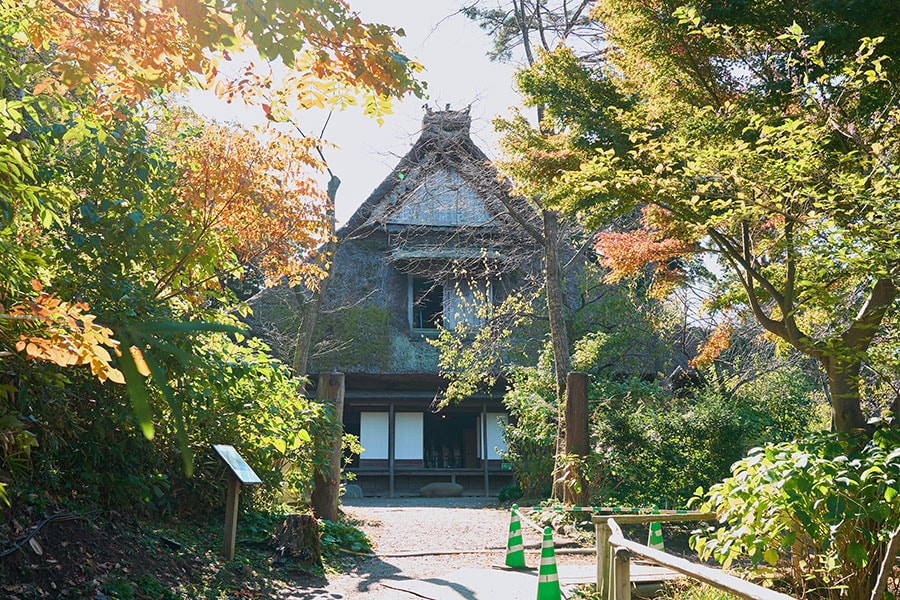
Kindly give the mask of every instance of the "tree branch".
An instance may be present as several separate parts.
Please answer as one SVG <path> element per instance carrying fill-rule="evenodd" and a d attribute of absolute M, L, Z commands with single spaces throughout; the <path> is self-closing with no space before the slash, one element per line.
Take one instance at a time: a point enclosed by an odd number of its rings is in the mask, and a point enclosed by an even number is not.
<path fill-rule="evenodd" d="M 541 231 L 525 218 L 517 208 L 513 205 L 512 200 L 505 194 L 499 193 L 497 196 L 506 209 L 508 214 L 534 239 L 543 246 L 545 238 Z"/>
<path fill-rule="evenodd" d="M 802 352 L 816 359 L 821 359 L 822 351 L 812 339 L 798 328 L 792 318 L 787 317 L 793 309 L 784 305 L 784 297 L 776 290 L 771 282 L 766 279 L 744 259 L 742 254 L 725 236 L 711 228 L 706 231 L 722 249 L 724 255 L 734 270 L 738 273 L 741 284 L 747 294 L 748 302 L 754 315 L 766 330 L 778 336 Z M 760 283 L 773 297 L 782 313 L 781 321 L 772 318 L 766 314 L 755 293 L 754 286 L 754 280 Z"/>
<path fill-rule="evenodd" d="M 891 535 L 881 567 L 879 570 L 877 579 L 869 600 L 882 600 L 884 593 L 887 588 L 888 580 L 893 571 L 897 555 L 900 550 L 900 527 Z"/>
<path fill-rule="evenodd" d="M 562 277 L 566 278 L 571 274 L 572 270 L 581 259 L 586 253 L 588 249 L 593 247 L 593 237 L 600 231 L 599 227 L 589 234 L 573 256 L 568 260 L 561 270 Z"/>
<path fill-rule="evenodd" d="M 849 350 L 858 352 L 866 349 L 870 344 L 876 333 L 890 306 L 898 294 L 898 289 L 891 278 L 881 278 L 876 281 L 868 298 L 851 326 L 842 334 L 841 339 L 844 347 Z"/>
<path fill-rule="evenodd" d="M 531 67 L 535 62 L 534 56 L 531 47 L 528 32 L 528 27 L 525 19 L 524 0 L 513 0 L 513 11 L 522 36 L 524 50 L 526 55 L 527 63 Z"/>
<path fill-rule="evenodd" d="M 742 251 L 733 244 L 721 233 L 711 227 L 706 230 L 708 234 L 723 250 L 725 255 L 733 258 L 740 267 L 739 273 L 741 269 L 747 274 L 748 279 L 752 279 L 759 283 L 773 298 L 779 307 L 783 307 L 784 299 L 782 295 L 769 280 L 764 277 L 753 267 L 752 262 L 745 260 Z"/>

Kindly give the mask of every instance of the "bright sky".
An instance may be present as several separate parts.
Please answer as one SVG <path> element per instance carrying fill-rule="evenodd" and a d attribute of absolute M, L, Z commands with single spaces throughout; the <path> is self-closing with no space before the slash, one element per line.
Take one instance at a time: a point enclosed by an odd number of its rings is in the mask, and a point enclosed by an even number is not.
<path fill-rule="evenodd" d="M 339 225 L 347 220 L 358 207 L 389 173 L 418 137 L 424 105 L 442 109 L 449 103 L 454 110 L 472 104 L 472 138 L 489 156 L 494 157 L 496 137 L 490 122 L 496 115 L 506 115 L 521 101 L 512 84 L 513 65 L 491 63 L 486 54 L 491 45 L 488 35 L 457 11 L 464 0 L 350 0 L 351 7 L 358 12 L 364 21 L 383 23 L 404 29 L 407 36 L 400 41 L 407 56 L 423 64 L 426 70 L 422 77 L 428 84 L 428 99 L 412 97 L 397 105 L 381 126 L 354 108 L 334 114 L 323 137 L 340 147 L 325 150 L 326 158 L 332 170 L 342 181 L 337 196 L 336 209 Z M 191 104 L 199 112 L 222 120 L 255 121 L 242 105 L 224 106 L 210 94 L 191 95 Z M 299 116 L 301 127 L 308 133 L 319 133 L 325 119 L 320 113 Z M 256 107 L 253 111 L 256 122 L 261 120 Z"/>

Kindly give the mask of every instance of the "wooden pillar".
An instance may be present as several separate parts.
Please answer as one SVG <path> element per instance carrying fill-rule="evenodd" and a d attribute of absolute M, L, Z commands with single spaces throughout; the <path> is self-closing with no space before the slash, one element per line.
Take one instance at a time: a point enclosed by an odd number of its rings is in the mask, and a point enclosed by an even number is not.
<path fill-rule="evenodd" d="M 488 462 L 488 447 L 487 434 L 488 430 L 487 423 L 487 406 L 486 402 L 483 402 L 482 407 L 482 416 L 481 420 L 482 424 L 481 430 L 482 444 L 483 471 L 484 483 L 484 496 L 486 497 L 490 496 Z"/>
<path fill-rule="evenodd" d="M 389 408 L 388 435 L 388 455 L 389 477 L 389 497 L 393 498 L 395 494 L 395 437 L 396 433 L 395 420 L 395 407 L 393 402 L 391 401 Z"/>
<path fill-rule="evenodd" d="M 627 550 L 623 548 L 616 548 L 614 556 L 614 579 L 613 584 L 614 588 L 614 600 L 631 600 L 630 556 Z"/>
<path fill-rule="evenodd" d="M 595 527 L 596 549 L 597 558 L 596 561 L 596 569 L 597 581 L 596 590 L 600 598 L 605 600 L 609 597 L 610 581 L 610 553 L 609 540 L 611 533 L 609 526 L 603 522 L 596 522 Z"/>
<path fill-rule="evenodd" d="M 343 426 L 342 422 L 345 391 L 345 379 L 343 373 L 320 373 L 317 388 L 317 400 L 321 403 L 332 406 L 334 417 L 332 429 L 328 434 L 331 451 L 328 464 L 322 471 L 317 470 L 314 476 L 314 487 L 311 497 L 311 502 L 315 518 L 337 521 L 339 517 L 339 506 L 341 471 Z"/>
<path fill-rule="evenodd" d="M 566 428 L 565 443 L 565 454 L 583 459 L 590 454 L 589 420 L 587 391 L 589 376 L 585 373 L 569 372 L 566 379 L 566 393 L 565 424 Z M 575 506 L 583 506 L 589 502 L 590 496 L 587 482 L 581 469 L 573 468 L 570 465 L 567 469 L 564 491 L 564 503 Z"/>
<path fill-rule="evenodd" d="M 236 530 L 238 510 L 238 500 L 241 484 L 237 477 L 229 470 L 227 484 L 224 538 L 222 554 L 226 560 L 233 560 L 235 553 Z"/>

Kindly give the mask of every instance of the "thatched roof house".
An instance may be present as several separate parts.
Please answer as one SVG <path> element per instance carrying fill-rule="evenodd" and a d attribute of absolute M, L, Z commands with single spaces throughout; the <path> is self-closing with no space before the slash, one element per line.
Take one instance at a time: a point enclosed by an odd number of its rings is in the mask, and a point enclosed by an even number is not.
<path fill-rule="evenodd" d="M 436 349 L 427 341 L 438 333 L 438 327 L 452 328 L 462 320 L 473 321 L 475 303 L 500 301 L 515 282 L 516 274 L 534 268 L 533 245 L 510 218 L 504 204 L 513 204 L 484 153 L 471 141 L 469 110 L 426 111 L 419 139 L 386 178 L 339 231 L 332 276 L 322 302 L 309 369 L 312 373 L 335 370 L 346 373 L 345 429 L 360 436 L 365 451 L 353 465 L 365 493 L 404 493 L 434 478 L 459 480 L 468 491 L 496 493 L 498 487 L 511 481 L 509 472 L 501 469 L 499 449 L 503 448 L 499 423 L 505 419 L 499 392 L 472 397 L 435 413 L 433 407 L 443 383 L 439 375 Z"/>

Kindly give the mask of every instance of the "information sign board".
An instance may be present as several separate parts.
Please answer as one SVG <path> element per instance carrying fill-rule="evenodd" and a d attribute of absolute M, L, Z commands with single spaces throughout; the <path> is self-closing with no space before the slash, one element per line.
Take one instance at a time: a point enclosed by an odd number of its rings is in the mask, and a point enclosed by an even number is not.
<path fill-rule="evenodd" d="M 239 454 L 233 446 L 217 444 L 212 447 L 225 462 L 233 473 L 240 483 L 246 485 L 263 483 L 259 477 Z"/>

